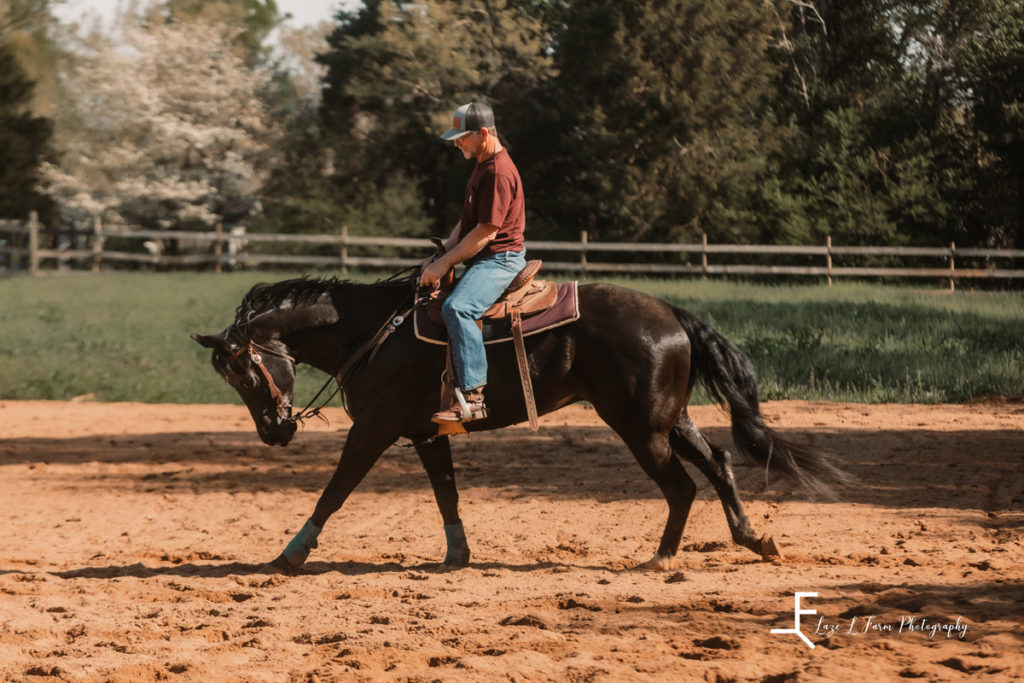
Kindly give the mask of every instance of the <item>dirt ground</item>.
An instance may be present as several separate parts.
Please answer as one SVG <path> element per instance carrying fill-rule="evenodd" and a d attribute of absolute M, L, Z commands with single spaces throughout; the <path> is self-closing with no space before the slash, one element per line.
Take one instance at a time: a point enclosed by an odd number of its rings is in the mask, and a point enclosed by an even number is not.
<path fill-rule="evenodd" d="M 587 408 L 571 407 L 544 419 L 537 435 L 522 427 L 458 438 L 454 446 L 462 514 L 473 555 L 469 568 L 445 570 L 443 529 L 426 477 L 412 448 L 392 447 L 323 532 L 308 564 L 295 576 L 277 575 L 266 566 L 302 525 L 333 469 L 348 423 L 341 411 L 330 412 L 330 425 L 309 424 L 285 450 L 262 446 L 243 407 L 0 401 L 0 679 L 100 681 L 202 680 L 594 681 L 645 680 L 763 681 L 1024 679 L 1024 402 L 1004 399 L 969 405 L 893 406 L 776 402 L 763 406 L 771 425 L 834 453 L 857 481 L 843 488 L 839 502 L 813 502 L 781 481 L 765 487 L 763 470 L 747 465 L 737 470 L 751 522 L 780 541 L 784 558 L 769 562 L 731 543 L 721 506 L 705 480 L 689 519 L 678 571 L 653 572 L 631 569 L 653 555 L 665 520 L 666 504 L 614 434 Z M 727 415 L 712 406 L 691 411 L 713 440 L 728 445 Z M 770 633 L 794 627 L 794 592 L 803 592 L 800 632 L 817 647 L 810 648 L 796 633 Z"/>

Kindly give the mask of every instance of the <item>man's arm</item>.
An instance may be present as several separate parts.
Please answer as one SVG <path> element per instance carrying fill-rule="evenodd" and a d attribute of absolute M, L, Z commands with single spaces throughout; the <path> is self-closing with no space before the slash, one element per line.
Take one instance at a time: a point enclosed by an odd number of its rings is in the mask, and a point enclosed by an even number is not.
<path fill-rule="evenodd" d="M 456 224 L 445 244 L 445 248 L 446 252 L 450 251 L 454 248 L 458 241 L 458 236 L 461 229 L 461 218 Z"/>
<path fill-rule="evenodd" d="M 458 237 L 461 227 L 461 218 L 456 224 L 453 230 L 441 248 L 446 252 L 452 249 L 458 241 Z M 437 256 L 436 254 L 432 254 L 422 259 L 420 266 L 421 272 L 434 261 Z"/>
<path fill-rule="evenodd" d="M 458 234 L 458 226 L 449 241 L 446 253 L 424 269 L 421 276 L 420 285 L 433 288 L 452 267 L 473 257 L 494 239 L 500 226 L 480 222 L 472 231 L 456 244 L 451 245 L 451 241 Z"/>
<path fill-rule="evenodd" d="M 445 254 L 438 260 L 446 263 L 446 270 L 475 256 L 495 238 L 500 226 L 480 222 L 472 231 L 456 244 L 449 247 Z"/>

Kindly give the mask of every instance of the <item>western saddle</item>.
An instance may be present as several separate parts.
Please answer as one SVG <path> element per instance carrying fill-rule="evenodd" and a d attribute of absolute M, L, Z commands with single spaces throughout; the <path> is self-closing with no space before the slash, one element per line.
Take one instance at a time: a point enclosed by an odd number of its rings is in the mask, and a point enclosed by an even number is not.
<path fill-rule="evenodd" d="M 558 296 L 558 287 L 556 282 L 535 279 L 542 265 L 542 260 L 530 260 L 511 282 L 500 299 L 487 309 L 478 321 L 481 328 L 486 321 L 507 322 L 512 335 L 525 402 L 531 430 L 537 431 L 539 424 L 521 324 L 522 319 L 546 311 L 556 304 Z M 454 273 L 450 271 L 441 281 L 439 294 L 427 304 L 426 310 L 432 321 L 442 326 L 441 307 L 443 302 L 455 287 Z M 465 430 L 457 423 L 453 425 L 442 425 L 440 433 L 458 433 Z M 442 393 L 442 404 L 446 401 L 452 391 L 451 387 L 445 386 Z M 443 253 L 444 246 L 438 238 L 433 239 L 439 255 Z M 446 372 L 449 382 L 453 373 Z M 450 352 L 448 362 L 450 366 Z"/>
<path fill-rule="evenodd" d="M 542 267 L 542 260 L 529 260 L 525 266 L 514 278 L 500 298 L 483 313 L 479 321 L 496 321 L 508 319 L 511 326 L 513 314 L 517 314 L 519 318 L 526 318 L 549 309 L 556 303 L 558 293 L 556 282 L 534 279 Z M 440 325 L 444 325 L 441 315 L 441 305 L 454 288 L 455 284 L 454 278 L 446 277 L 442 282 L 440 294 L 427 305 L 427 310 L 431 320 Z"/>

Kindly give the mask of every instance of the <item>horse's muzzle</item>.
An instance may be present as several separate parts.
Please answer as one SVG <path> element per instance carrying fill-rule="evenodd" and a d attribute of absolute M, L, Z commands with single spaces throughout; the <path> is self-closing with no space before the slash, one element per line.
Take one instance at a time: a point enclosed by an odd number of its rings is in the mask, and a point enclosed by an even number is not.
<path fill-rule="evenodd" d="M 270 427 L 258 430 L 260 437 L 265 444 L 272 446 L 286 446 L 290 442 L 297 430 L 297 422 L 289 418 L 277 423 Z"/>

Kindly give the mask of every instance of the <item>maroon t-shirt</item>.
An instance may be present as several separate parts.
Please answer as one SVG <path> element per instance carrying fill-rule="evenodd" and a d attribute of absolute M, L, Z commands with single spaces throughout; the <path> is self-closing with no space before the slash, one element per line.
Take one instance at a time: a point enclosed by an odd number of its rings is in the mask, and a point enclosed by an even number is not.
<path fill-rule="evenodd" d="M 496 236 L 472 261 L 485 255 L 508 251 L 522 251 L 524 247 L 525 213 L 524 193 L 519 173 L 506 150 L 502 149 L 487 160 L 477 163 L 467 184 L 459 238 L 459 242 L 481 222 L 499 226 Z"/>

